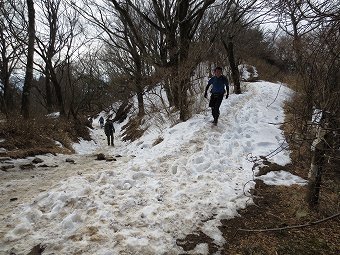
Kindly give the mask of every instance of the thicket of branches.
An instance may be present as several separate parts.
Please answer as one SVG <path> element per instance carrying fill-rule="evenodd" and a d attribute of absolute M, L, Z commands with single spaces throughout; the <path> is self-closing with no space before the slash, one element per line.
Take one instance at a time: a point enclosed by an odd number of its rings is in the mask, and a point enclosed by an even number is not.
<path fill-rule="evenodd" d="M 340 43 L 340 9 L 335 1 L 326 1 L 322 2 L 309 0 L 305 1 L 289 1 L 279 2 L 275 5 L 280 26 L 286 33 L 286 38 L 281 38 L 280 49 L 280 55 L 287 63 L 286 67 L 289 72 L 294 74 L 295 78 L 294 90 L 297 92 L 292 103 L 288 105 L 288 113 L 292 115 L 289 125 L 291 129 L 289 136 L 290 142 L 298 149 L 310 151 L 310 164 L 309 179 L 310 190 L 307 198 L 311 207 L 318 204 L 319 192 L 321 188 L 321 177 L 327 168 L 332 173 L 339 173 L 340 153 L 340 138 L 339 134 L 340 126 Z"/>
<path fill-rule="evenodd" d="M 240 93 L 240 84 L 237 66 L 241 60 L 247 59 L 246 48 L 252 44 L 260 45 L 267 53 L 271 50 L 263 43 L 264 35 L 255 22 L 263 19 L 258 13 L 264 11 L 264 1 L 153 1 L 140 3 L 131 1 L 105 1 L 101 2 L 88 0 L 78 1 L 44 0 L 37 1 L 12 0 L 0 3 L 1 21 L 0 29 L 1 41 L 1 71 L 0 110 L 8 117 L 15 113 L 22 114 L 27 120 L 38 113 L 60 112 L 61 116 L 67 117 L 92 116 L 111 105 L 113 101 L 125 101 L 135 94 L 138 100 L 138 114 L 141 118 L 145 113 L 144 101 L 146 91 L 156 85 L 162 84 L 166 92 L 168 103 L 167 107 L 173 107 L 179 111 L 179 117 L 182 121 L 190 118 L 192 109 L 191 105 L 190 92 L 193 86 L 192 75 L 200 63 L 205 62 L 215 65 L 230 66 L 229 70 L 236 88 L 235 92 Z"/>

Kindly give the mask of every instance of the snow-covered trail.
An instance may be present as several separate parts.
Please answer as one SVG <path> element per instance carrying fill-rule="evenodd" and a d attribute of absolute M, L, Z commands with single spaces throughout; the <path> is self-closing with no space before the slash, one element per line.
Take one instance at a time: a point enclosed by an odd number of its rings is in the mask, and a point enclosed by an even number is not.
<path fill-rule="evenodd" d="M 282 86 L 278 99 L 274 100 L 279 89 L 279 84 L 262 82 L 249 85 L 248 92 L 241 95 L 232 95 L 222 103 L 220 120 L 217 127 L 210 125 L 211 115 L 198 115 L 187 121 L 165 130 L 162 134 L 163 141 L 155 146 L 151 146 L 157 137 L 147 137 L 128 146 L 116 139 L 116 147 L 107 147 L 102 131 L 93 134 L 99 146 L 89 155 L 76 155 L 81 164 L 72 165 L 77 170 L 51 188 L 44 191 L 25 205 L 12 217 L 7 216 L 6 235 L 1 237 L 0 251 L 7 252 L 13 248 L 16 254 L 25 254 L 32 247 L 40 243 L 46 246 L 45 254 L 178 254 L 183 251 L 176 244 L 176 240 L 199 229 L 215 240 L 216 245 L 222 247 L 224 241 L 217 227 L 220 219 L 234 217 L 237 213 L 237 209 L 245 207 L 252 200 L 243 193 L 252 187 L 253 164 L 247 159 L 251 156 L 266 155 L 277 148 L 283 139 L 281 132 L 273 123 L 283 122 L 282 101 L 288 97 L 289 91 Z M 111 155 L 119 154 L 124 156 L 115 162 L 93 161 L 93 155 L 99 152 Z M 288 151 L 274 157 L 276 162 L 282 164 L 289 163 Z M 191 254 L 206 254 L 208 248 L 203 245 L 194 250 Z M 92 161 L 84 159 L 92 157 Z"/>
<path fill-rule="evenodd" d="M 15 167 L 6 172 L 0 171 L 0 201 L 1 205 L 0 214 L 0 222 L 7 222 L 8 219 L 12 214 L 17 212 L 17 207 L 23 204 L 30 203 L 39 193 L 48 191 L 49 189 L 57 187 L 61 181 L 74 176 L 85 174 L 93 174 L 99 171 L 97 170 L 107 168 L 108 164 L 113 166 L 118 163 L 114 161 L 108 163 L 104 161 L 97 161 L 95 153 L 88 155 L 59 155 L 55 156 L 51 155 L 44 156 L 44 154 L 38 157 L 44 161 L 33 169 L 20 170 L 19 166 L 21 165 L 30 164 L 34 158 L 19 159 L 15 160 L 7 160 L 2 163 L 4 165 L 12 165 Z M 0 240 L 5 236 L 5 224 L 0 224 Z M 74 160 L 75 164 L 66 162 L 67 158 Z M 11 198 L 13 201 L 9 202 Z"/>

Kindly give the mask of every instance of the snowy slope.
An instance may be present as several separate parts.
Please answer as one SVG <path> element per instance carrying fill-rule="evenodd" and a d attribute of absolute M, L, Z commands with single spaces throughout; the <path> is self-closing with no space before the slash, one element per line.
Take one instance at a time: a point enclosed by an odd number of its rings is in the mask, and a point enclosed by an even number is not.
<path fill-rule="evenodd" d="M 94 142 L 82 142 L 76 146 L 79 158 L 101 152 L 107 155 L 122 155 L 116 162 L 103 164 L 103 162 L 79 163 L 79 170 L 83 173 L 73 175 L 35 197 L 32 202 L 21 206 L 17 213 L 10 217 L 6 234 L 0 242 L 0 252 L 7 252 L 11 250 L 17 254 L 26 254 L 33 246 L 41 243 L 46 246 L 45 254 L 178 254 L 184 251 L 176 245 L 176 239 L 198 230 L 202 231 L 213 239 L 220 248 L 225 241 L 218 230 L 219 220 L 237 216 L 237 210 L 253 202 L 248 192 L 254 185 L 253 161 L 262 156 L 272 156 L 270 160 L 283 165 L 290 162 L 289 151 L 285 150 L 277 154 L 273 152 L 285 145 L 283 136 L 279 126 L 284 117 L 282 105 L 292 92 L 287 88 L 270 82 L 248 83 L 246 92 L 240 95 L 231 94 L 229 98 L 222 102 L 220 119 L 217 128 L 209 123 L 212 119 L 210 113 L 197 115 L 187 121 L 166 129 L 158 134 L 153 132 L 132 143 L 126 143 L 119 140 L 119 134 L 116 134 L 115 148 L 106 145 L 103 130 L 97 128 L 93 133 Z M 207 254 L 207 246 L 200 245 L 191 254 Z M 280 182 L 289 177 L 290 184 L 295 183 L 290 175 L 280 172 Z M 160 136 L 164 138 L 162 142 L 152 147 L 152 143 Z M 268 176 L 269 180 L 275 184 L 275 176 Z M 298 178 L 296 182 L 304 182 Z"/>

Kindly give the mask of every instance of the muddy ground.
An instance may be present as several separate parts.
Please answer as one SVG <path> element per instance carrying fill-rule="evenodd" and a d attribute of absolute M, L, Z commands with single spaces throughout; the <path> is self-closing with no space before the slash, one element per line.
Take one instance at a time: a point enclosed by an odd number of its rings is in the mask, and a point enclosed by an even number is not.
<path fill-rule="evenodd" d="M 239 210 L 240 217 L 222 221 L 222 225 L 220 229 L 226 242 L 221 254 L 244 255 L 340 255 L 340 203 L 339 176 L 325 173 L 320 198 L 320 205 L 311 211 L 306 201 L 307 186 L 268 186 L 258 179 L 254 193 L 254 204 L 240 211 Z M 184 239 L 176 241 L 183 249 L 189 252 L 181 255 L 187 254 L 199 243 L 209 243 L 209 254 L 215 254 L 218 249 L 209 237 L 202 232 L 189 235 Z M 301 176 L 307 178 L 305 170 L 289 165 L 285 167 L 279 166 L 279 168 Z M 274 171 L 278 169 L 277 165 L 271 164 L 261 170 L 259 174 L 263 174 L 269 171 Z"/>

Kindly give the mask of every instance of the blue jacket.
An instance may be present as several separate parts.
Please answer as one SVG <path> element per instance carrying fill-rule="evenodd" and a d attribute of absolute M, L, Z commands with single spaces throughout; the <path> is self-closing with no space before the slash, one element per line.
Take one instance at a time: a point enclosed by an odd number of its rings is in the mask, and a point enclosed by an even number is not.
<path fill-rule="evenodd" d="M 211 84 L 212 86 L 211 91 L 209 91 L 213 94 L 224 94 L 227 89 L 227 94 L 229 94 L 229 84 L 227 79 L 225 76 L 221 75 L 221 76 L 217 78 L 216 76 L 211 77 L 205 90 L 206 95 Z"/>
<path fill-rule="evenodd" d="M 212 77 L 208 82 L 208 84 L 206 88 L 206 94 L 208 90 L 210 86 L 211 84 L 212 86 L 211 93 L 214 94 L 224 94 L 227 89 L 227 93 L 229 94 L 229 84 L 227 79 L 225 76 L 221 75 L 219 78 L 215 76 Z"/>

